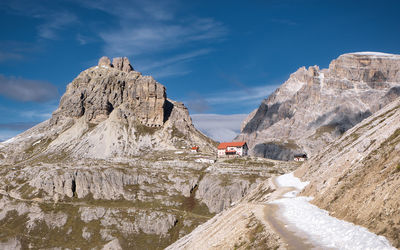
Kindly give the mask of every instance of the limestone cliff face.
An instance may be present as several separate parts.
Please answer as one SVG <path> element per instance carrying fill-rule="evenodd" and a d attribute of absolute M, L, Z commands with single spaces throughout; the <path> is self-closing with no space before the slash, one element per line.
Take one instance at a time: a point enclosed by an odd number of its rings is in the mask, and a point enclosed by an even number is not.
<path fill-rule="evenodd" d="M 338 140 L 327 147 L 297 170 L 297 174 L 311 183 L 303 190 L 303 195 L 315 197 L 313 203 L 329 211 L 331 215 L 366 227 L 375 233 L 385 235 L 398 249 L 400 245 L 400 216 L 398 212 L 400 201 L 399 189 L 400 185 L 400 97 L 388 105 L 349 130 Z"/>
<path fill-rule="evenodd" d="M 63 157 L 107 159 L 111 157 L 121 157 L 138 156 L 153 151 L 165 151 L 191 147 L 196 144 L 205 152 L 214 152 L 214 142 L 205 136 L 194 127 L 187 109 L 183 104 L 171 100 L 167 98 L 165 87 L 150 76 L 144 76 L 138 72 L 134 71 L 127 58 L 114 58 L 112 65 L 109 58 L 104 57 L 99 60 L 98 65 L 82 72 L 68 85 L 65 93 L 62 97 L 58 108 L 53 114 L 50 120 L 44 122 L 14 138 L 7 144 L 6 157 L 0 161 L 11 163 L 25 160 L 33 157 L 37 158 L 49 156 L 54 157 L 59 156 Z"/>
<path fill-rule="evenodd" d="M 164 109 L 167 101 L 165 87 L 156 81 L 150 76 L 142 76 L 139 72 L 133 71 L 128 59 L 114 58 L 113 64 L 108 64 L 104 62 L 108 59 L 102 58 L 97 66 L 84 71 L 68 85 L 66 93 L 63 95 L 58 109 L 54 112 L 52 121 L 56 122 L 59 116 L 78 118 L 84 116 L 87 122 L 98 124 L 106 119 L 115 108 L 120 107 L 126 117 L 135 116 L 144 126 L 155 127 L 162 126 L 166 117 Z"/>
<path fill-rule="evenodd" d="M 287 160 L 292 159 L 294 153 L 307 153 L 310 157 L 341 135 L 346 131 L 390 102 L 400 95 L 400 55 L 395 55 L 370 52 L 361 52 L 341 55 L 338 59 L 332 61 L 328 69 L 319 69 L 318 65 L 307 68 L 303 67 L 291 75 L 285 83 L 266 99 L 262 103 L 256 112 L 251 114 L 242 127 L 241 133 L 236 139 L 247 141 L 253 155 Z"/>

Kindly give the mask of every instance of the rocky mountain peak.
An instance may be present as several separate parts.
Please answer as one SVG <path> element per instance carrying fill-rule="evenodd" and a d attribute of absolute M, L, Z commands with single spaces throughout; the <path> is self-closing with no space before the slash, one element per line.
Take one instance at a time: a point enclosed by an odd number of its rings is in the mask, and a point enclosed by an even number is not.
<path fill-rule="evenodd" d="M 98 64 L 99 67 L 113 67 L 111 66 L 111 62 L 110 60 L 107 56 L 104 56 L 100 58 Z"/>
<path fill-rule="evenodd" d="M 347 130 L 395 99 L 400 95 L 400 55 L 389 54 L 376 52 L 357 52 L 342 55 L 331 62 L 328 69 L 321 69 L 317 66 L 301 67 L 284 83 L 273 93 L 261 103 L 260 107 L 247 118 L 242 126 L 242 131 L 236 140 L 243 140 L 247 141 L 252 153 L 256 155 L 288 160 L 292 158 L 293 154 L 303 152 L 313 155 L 327 144 L 343 134 Z"/>
<path fill-rule="evenodd" d="M 128 58 L 126 57 L 116 57 L 118 58 L 113 58 L 112 65 L 115 68 L 121 70 L 125 72 L 129 72 L 133 70 L 133 68 L 130 63 Z"/>
<path fill-rule="evenodd" d="M 111 65 L 109 57 L 102 57 L 99 61 L 98 66 L 90 68 L 82 72 L 67 86 L 67 90 L 61 100 L 59 107 L 53 114 L 53 121 L 56 121 L 60 116 L 73 117 L 77 118 L 84 116 L 86 121 L 97 124 L 108 118 L 110 113 L 117 108 L 123 113 L 122 116 L 127 117 L 133 116 L 145 126 L 153 127 L 162 126 L 166 119 L 164 107 L 166 107 L 167 98 L 165 87 L 156 81 L 150 76 L 143 76 L 138 72 L 134 71 L 130 63 L 128 58 L 114 58 Z"/>
<path fill-rule="evenodd" d="M 128 73 L 134 70 L 130 63 L 129 59 L 126 57 L 119 57 L 113 58 L 112 62 L 111 64 L 111 60 L 108 57 L 104 56 L 100 58 L 98 63 L 98 67 L 104 67 L 102 68 L 112 67 L 121 71 L 127 72 Z"/>
<path fill-rule="evenodd" d="M 184 105 L 167 98 L 166 88 L 150 76 L 143 76 L 140 72 L 134 71 L 127 57 L 113 59 L 112 64 L 108 57 L 102 57 L 97 65 L 81 72 L 67 87 L 66 91 L 62 97 L 58 108 L 53 113 L 51 119 L 16 137 L 15 142 L 20 149 L 12 151 L 16 152 L 30 148 L 35 141 L 45 141 L 49 143 L 39 152 L 33 152 L 41 155 L 58 154 L 62 152 L 73 157 L 96 158 L 106 159 L 117 156 L 126 157 L 141 155 L 143 152 L 172 150 L 188 148 L 192 145 L 199 145 L 204 152 L 212 152 L 214 148 L 214 142 L 199 132 L 193 125 L 188 111 Z M 20 157 L 28 157 L 32 154 L 19 154 L 9 153 L 8 161 L 20 160 Z"/>

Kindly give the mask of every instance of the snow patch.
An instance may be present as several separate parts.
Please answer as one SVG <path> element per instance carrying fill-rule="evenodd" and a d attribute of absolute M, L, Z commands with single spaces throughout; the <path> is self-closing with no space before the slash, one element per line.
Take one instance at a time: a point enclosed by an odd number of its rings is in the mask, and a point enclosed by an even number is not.
<path fill-rule="evenodd" d="M 391 56 L 389 57 L 398 56 L 394 54 L 393 54 L 378 52 L 374 52 L 366 51 L 364 52 L 357 52 L 351 53 L 349 54 L 360 55 L 376 56 Z"/>
<path fill-rule="evenodd" d="M 198 158 L 200 159 L 196 159 L 195 162 L 202 163 L 213 163 L 216 161 L 212 159 Z"/>
<path fill-rule="evenodd" d="M 308 182 L 303 182 L 298 178 L 294 177 L 293 172 L 276 178 L 277 184 L 281 187 L 294 187 L 299 190 L 289 192 L 283 195 L 284 198 L 273 201 L 270 203 L 279 205 L 282 217 L 284 222 L 288 223 L 287 227 L 294 232 L 298 231 L 302 232 L 308 236 L 310 240 L 322 248 L 351 249 L 394 249 L 386 238 L 370 232 L 365 228 L 330 216 L 328 211 L 320 209 L 316 206 L 309 203 L 313 198 L 304 196 L 296 197 L 300 190 L 310 183 Z"/>
<path fill-rule="evenodd" d="M 174 154 L 183 154 L 185 152 L 181 151 L 175 151 Z"/>
<path fill-rule="evenodd" d="M 40 140 L 37 141 L 31 145 L 33 146 L 40 143 L 42 141 Z"/>
<path fill-rule="evenodd" d="M 310 183 L 308 182 L 302 182 L 299 178 L 295 177 L 294 178 L 293 172 L 287 174 L 279 176 L 276 179 L 276 181 L 279 187 L 293 187 L 299 190 L 301 190 Z"/>
<path fill-rule="evenodd" d="M 15 141 L 15 137 L 13 137 L 1 143 L 3 144 L 7 144 L 11 143 Z"/>
<path fill-rule="evenodd" d="M 320 85 L 322 89 L 324 86 L 324 73 L 319 73 L 319 76 L 318 77 L 320 81 Z"/>
<path fill-rule="evenodd" d="M 376 235 L 370 232 L 365 228 L 353 224 L 330 216 L 328 212 L 317 207 L 308 202 L 312 199 L 309 197 L 297 197 L 293 198 L 285 198 L 277 200 L 271 203 L 280 205 L 283 209 L 282 214 L 284 218 L 289 224 L 288 228 L 291 229 L 294 225 L 296 229 L 300 230 L 309 235 L 310 239 L 325 248 L 350 249 L 394 249 L 385 237 Z"/>

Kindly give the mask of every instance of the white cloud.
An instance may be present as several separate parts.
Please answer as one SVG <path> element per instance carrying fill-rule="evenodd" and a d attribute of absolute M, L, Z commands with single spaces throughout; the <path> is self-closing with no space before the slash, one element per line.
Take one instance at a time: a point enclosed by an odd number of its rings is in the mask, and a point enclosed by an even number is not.
<path fill-rule="evenodd" d="M 105 43 L 104 50 L 105 55 L 119 56 L 123 55 L 127 56 L 159 53 L 179 48 L 190 43 L 201 42 L 209 42 L 221 38 L 226 34 L 226 30 L 222 24 L 210 18 L 190 18 L 192 19 L 181 21 L 177 20 L 174 22 L 148 22 L 138 23 L 135 25 L 125 24 L 119 29 L 108 31 L 104 31 L 99 34 Z"/>
<path fill-rule="evenodd" d="M 150 70 L 152 69 L 164 67 L 168 65 L 175 64 L 183 62 L 192 60 L 192 59 L 200 56 L 205 55 L 211 52 L 211 49 L 201 49 L 193 51 L 186 53 L 181 53 L 168 58 L 163 60 L 155 61 L 147 63 L 146 62 L 142 63 L 141 71 L 142 70 Z"/>
<path fill-rule="evenodd" d="M 58 96 L 58 91 L 55 85 L 44 81 L 40 81 L 25 79 L 18 77 L 6 77 L 0 74 L 0 95 L 20 101 L 24 101 L 45 102 L 56 99 Z"/>
<path fill-rule="evenodd" d="M 217 141 L 230 141 L 234 139 L 236 135 L 240 133 L 240 128 L 242 121 L 249 115 L 247 114 L 220 115 L 218 114 L 195 114 L 191 115 L 194 125 L 198 129 L 206 135 Z"/>
<path fill-rule="evenodd" d="M 259 103 L 268 96 L 280 86 L 278 85 L 267 85 L 265 86 L 259 86 L 251 88 L 240 88 L 237 90 L 232 91 L 228 91 L 224 93 L 219 93 L 211 94 L 206 97 L 207 102 L 212 105 L 221 104 L 226 104 L 237 103 L 241 105 L 245 103 L 250 104 Z"/>
<path fill-rule="evenodd" d="M 21 133 L 23 131 L 9 130 L 0 130 L 0 142 L 5 141 Z"/>
<path fill-rule="evenodd" d="M 191 111 L 201 113 L 206 112 L 209 110 L 218 110 L 219 113 L 226 108 L 230 110 L 235 109 L 240 110 L 244 110 L 238 112 L 246 112 L 246 110 L 252 110 L 256 108 L 260 104 L 262 100 L 266 98 L 280 86 L 278 85 L 267 85 L 265 86 L 260 86 L 249 88 L 242 86 L 237 88 L 237 90 L 222 92 L 216 92 L 206 95 L 202 95 L 199 93 L 192 93 L 183 101 L 188 107 Z"/>
<path fill-rule="evenodd" d="M 23 111 L 19 113 L 19 116 L 25 118 L 29 118 L 31 120 L 42 120 L 40 121 L 46 120 L 51 118 L 52 112 L 44 112 L 36 111 L 30 110 L 32 111 Z M 55 110 L 55 109 L 56 108 L 52 109 Z"/>
<path fill-rule="evenodd" d="M 122 56 L 136 56 L 133 58 L 141 63 L 138 67 L 141 71 L 152 70 L 151 74 L 157 77 L 167 77 L 187 74 L 191 72 L 187 64 L 194 59 L 211 52 L 210 44 L 220 41 L 226 37 L 227 29 L 222 23 L 212 18 L 194 16 L 192 12 L 181 11 L 181 3 L 174 0 L 163 0 L 141 1 L 137 0 L 117 1 L 100 0 L 96 1 L 82 0 L 83 1 L 75 1 L 87 8 L 92 9 L 99 10 L 106 13 L 114 18 L 116 24 L 111 27 L 104 26 L 95 31 L 104 42 L 103 49 L 103 54 L 111 57 Z"/>
<path fill-rule="evenodd" d="M 37 26 L 39 37 L 47 39 L 57 39 L 58 37 L 57 33 L 70 25 L 78 22 L 76 15 L 70 12 L 66 11 L 60 3 L 55 7 L 45 1 L 13 0 L 15 1 L 2 1 L 0 4 L 0 8 L 10 12 L 18 15 L 31 17 L 42 21 L 42 23 Z"/>
<path fill-rule="evenodd" d="M 164 59 L 156 60 L 150 60 L 145 58 L 140 61 L 140 65 L 138 67 L 139 71 L 150 74 L 157 79 L 164 78 L 172 76 L 177 76 L 186 75 L 192 72 L 190 68 L 187 65 L 187 63 L 199 57 L 207 54 L 211 52 L 211 49 L 200 49 L 185 53 L 181 53 Z"/>
<path fill-rule="evenodd" d="M 57 12 L 59 13 L 46 14 L 41 17 L 45 20 L 44 23 L 38 26 L 39 36 L 43 38 L 49 39 L 53 39 L 53 40 L 58 38 L 57 32 L 67 27 L 72 24 L 77 23 L 77 17 L 73 14 L 69 12 Z"/>

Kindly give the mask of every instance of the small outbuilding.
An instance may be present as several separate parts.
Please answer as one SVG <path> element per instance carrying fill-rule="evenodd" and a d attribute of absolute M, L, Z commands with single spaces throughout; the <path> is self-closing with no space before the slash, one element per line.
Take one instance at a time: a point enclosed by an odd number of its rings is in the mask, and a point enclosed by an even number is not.
<path fill-rule="evenodd" d="M 302 161 L 300 162 L 307 160 L 308 158 L 306 154 L 298 154 L 294 155 L 294 161 Z"/>
<path fill-rule="evenodd" d="M 248 147 L 246 142 L 242 141 L 243 142 L 224 142 L 220 143 L 217 149 L 218 149 L 218 157 L 240 157 L 244 156 L 248 154 Z"/>
<path fill-rule="evenodd" d="M 191 148 L 191 152 L 193 153 L 197 153 L 199 151 L 199 147 L 195 146 Z"/>

